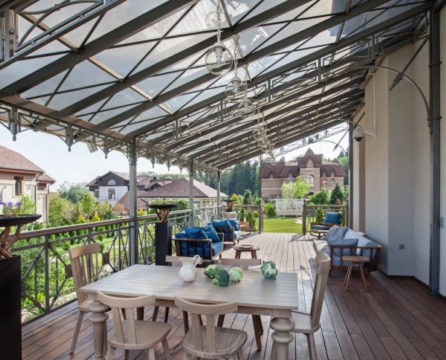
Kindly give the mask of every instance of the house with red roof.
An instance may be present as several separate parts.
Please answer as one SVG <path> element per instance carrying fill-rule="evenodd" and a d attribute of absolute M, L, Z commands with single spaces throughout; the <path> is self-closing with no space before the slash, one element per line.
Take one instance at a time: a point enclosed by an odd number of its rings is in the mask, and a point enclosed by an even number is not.
<path fill-rule="evenodd" d="M 0 145 L 0 201 L 17 203 L 21 199 L 22 195 L 27 195 L 31 197 L 35 204 L 37 213 L 42 215 L 39 221 L 44 222 L 48 220 L 49 197 L 49 186 L 55 183 L 55 179 L 46 174 L 44 170 L 19 153 L 10 149 Z"/>
<path fill-rule="evenodd" d="M 295 182 L 297 175 L 311 184 L 310 191 L 315 192 L 325 189 L 329 191 L 333 189 L 336 183 L 343 189 L 344 183 L 345 171 L 343 166 L 339 163 L 337 159 L 329 162 L 323 160 L 323 154 L 316 154 L 309 148 L 305 154 L 293 161 L 281 161 L 274 163 L 265 163 L 261 166 L 259 175 L 261 182 L 261 193 L 263 199 L 273 198 L 277 198 L 281 197 L 281 187 L 284 182 Z"/>
<path fill-rule="evenodd" d="M 172 200 L 189 199 L 190 178 L 188 177 L 177 179 L 170 179 L 165 181 L 161 180 L 154 181 L 151 189 L 146 189 L 146 191 L 137 191 L 137 209 L 147 209 L 148 204 L 152 201 L 157 200 Z M 217 190 L 195 179 L 193 181 L 193 196 L 196 206 L 202 207 L 209 206 L 217 206 Z M 130 206 L 129 195 L 127 192 L 117 203 L 115 207 L 117 209 L 125 209 L 125 211 L 129 211 Z M 220 197 L 224 198 L 228 196 L 224 193 L 220 193 Z"/>

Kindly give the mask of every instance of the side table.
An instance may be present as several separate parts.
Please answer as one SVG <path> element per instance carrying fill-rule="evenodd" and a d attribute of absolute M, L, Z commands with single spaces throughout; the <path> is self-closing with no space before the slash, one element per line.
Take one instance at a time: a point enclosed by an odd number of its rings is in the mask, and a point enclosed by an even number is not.
<path fill-rule="evenodd" d="M 233 248 L 235 251 L 235 257 L 236 259 L 240 259 L 241 257 L 241 253 L 244 252 L 250 252 L 251 254 L 251 258 L 256 259 L 257 259 L 257 250 L 259 250 L 259 247 L 249 244 L 238 244 L 239 245 L 235 245 Z"/>
<path fill-rule="evenodd" d="M 349 264 L 344 282 L 344 292 L 347 289 L 349 282 L 352 270 L 354 266 L 359 268 L 362 283 L 365 289 L 365 291 L 368 291 L 368 288 L 364 272 L 364 264 L 369 262 L 369 258 L 364 256 L 344 256 L 343 255 L 342 260 L 346 262 L 349 262 Z"/>

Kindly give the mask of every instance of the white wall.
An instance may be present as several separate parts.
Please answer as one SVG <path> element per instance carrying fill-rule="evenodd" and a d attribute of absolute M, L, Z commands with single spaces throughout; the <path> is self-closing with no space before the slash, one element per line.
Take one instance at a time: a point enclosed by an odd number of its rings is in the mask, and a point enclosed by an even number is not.
<path fill-rule="evenodd" d="M 427 113 L 422 97 L 415 87 L 405 78 L 391 91 L 389 90 L 396 75 L 392 71 L 380 68 L 366 84 L 365 117 L 360 124 L 366 128 L 375 128 L 376 136 L 366 135 L 361 145 L 354 148 L 364 157 L 364 184 L 354 192 L 364 191 L 364 214 L 366 235 L 384 245 L 380 268 L 389 275 L 404 275 L 413 276 L 427 284 L 429 280 L 429 233 L 430 229 L 429 170 L 429 130 L 427 124 Z M 428 49 L 426 45 L 409 68 L 406 75 L 413 79 L 422 89 L 428 98 Z M 403 69 L 420 44 L 416 44 L 401 49 L 387 57 L 386 61 L 381 66 L 399 70 Z M 360 179 L 360 174 L 355 176 Z"/>
<path fill-rule="evenodd" d="M 442 124 L 446 119 L 446 70 L 445 68 L 446 60 L 446 8 L 445 6 L 441 12 L 440 29 L 440 39 L 442 46 L 440 55 L 442 64 L 441 69 L 441 104 Z M 443 218 L 446 218 L 446 185 L 444 180 L 446 177 L 446 126 L 441 126 L 441 176 L 442 182 L 441 193 L 441 206 L 440 213 Z M 444 226 L 443 228 L 440 228 L 440 280 L 439 293 L 446 297 L 446 230 Z"/>

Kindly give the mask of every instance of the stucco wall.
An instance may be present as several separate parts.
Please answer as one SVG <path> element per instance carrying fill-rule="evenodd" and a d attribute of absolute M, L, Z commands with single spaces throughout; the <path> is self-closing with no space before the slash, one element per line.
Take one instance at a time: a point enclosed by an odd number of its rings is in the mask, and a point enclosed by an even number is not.
<path fill-rule="evenodd" d="M 391 70 L 380 68 L 366 84 L 365 118 L 360 122 L 363 127 L 376 130 L 375 136 L 367 133 L 360 146 L 355 146 L 357 152 L 356 159 L 363 155 L 363 182 L 361 186 L 361 169 L 355 171 L 354 176 L 359 185 L 355 189 L 356 203 L 361 200 L 361 189 L 364 193 L 364 217 L 366 234 L 383 245 L 382 255 L 380 268 L 390 275 L 404 275 L 413 276 L 427 284 L 429 280 L 429 225 L 430 221 L 429 180 L 430 142 L 427 121 L 427 113 L 422 96 L 406 77 L 389 92 L 396 74 Z M 427 44 L 405 74 L 415 81 L 422 89 L 424 94 L 428 97 L 428 49 Z M 401 49 L 387 57 L 380 66 L 399 70 L 403 69 L 420 44 L 416 44 Z M 356 214 L 356 222 L 361 219 Z"/>

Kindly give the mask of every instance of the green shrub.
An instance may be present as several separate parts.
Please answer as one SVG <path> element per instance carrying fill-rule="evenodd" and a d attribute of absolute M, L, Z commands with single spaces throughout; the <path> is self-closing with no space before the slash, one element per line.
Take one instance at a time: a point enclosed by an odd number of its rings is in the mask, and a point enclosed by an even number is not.
<path fill-rule="evenodd" d="M 322 208 L 320 207 L 319 206 L 316 210 L 315 215 L 315 221 L 318 222 L 323 222 L 325 217 L 325 214 Z"/>
<path fill-rule="evenodd" d="M 266 203 L 264 206 L 264 212 L 266 217 L 275 217 L 276 215 L 276 210 L 274 204 L 270 203 Z"/>

